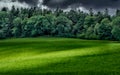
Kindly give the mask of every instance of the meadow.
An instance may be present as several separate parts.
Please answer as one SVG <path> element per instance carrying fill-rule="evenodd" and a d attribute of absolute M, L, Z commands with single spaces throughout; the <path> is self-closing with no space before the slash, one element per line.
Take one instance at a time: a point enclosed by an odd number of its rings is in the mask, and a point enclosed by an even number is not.
<path fill-rule="evenodd" d="M 23 38 L 0 40 L 0 75 L 120 75 L 120 43 L 117 41 L 109 41 L 89 40 L 76 39 L 68 38 L 45 38 L 41 37 L 43 38 Z"/>

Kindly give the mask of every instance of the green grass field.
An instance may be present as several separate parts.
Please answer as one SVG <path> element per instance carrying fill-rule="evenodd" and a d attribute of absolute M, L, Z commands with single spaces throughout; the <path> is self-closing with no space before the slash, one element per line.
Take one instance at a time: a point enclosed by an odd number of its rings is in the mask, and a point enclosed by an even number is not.
<path fill-rule="evenodd" d="M 85 40 L 76 39 L 66 38 L 24 38 L 20 39 L 13 39 L 1 40 L 0 43 L 0 75 L 28 75 L 36 75 L 34 74 L 45 75 L 87 75 L 120 75 L 120 44 L 119 42 L 107 41 L 99 41 L 89 40 L 91 41 Z"/>

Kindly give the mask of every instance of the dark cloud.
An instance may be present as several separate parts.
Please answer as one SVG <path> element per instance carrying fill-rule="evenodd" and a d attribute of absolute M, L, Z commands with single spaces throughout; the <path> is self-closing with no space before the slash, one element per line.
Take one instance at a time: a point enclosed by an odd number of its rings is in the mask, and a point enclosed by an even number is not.
<path fill-rule="evenodd" d="M 94 9 L 98 8 L 96 9 L 101 8 L 119 8 L 120 6 L 120 0 L 43 0 L 42 4 L 51 8 L 56 8 L 57 7 L 62 8 L 66 8 L 70 6 L 72 6 L 76 7 L 81 6 L 87 8 L 96 8 Z M 14 1 L 18 1 L 22 3 L 23 2 L 24 2 L 32 6 L 37 6 L 39 1 L 40 0 L 11 0 Z M 0 1 L 4 1 L 2 0 L 0 0 Z"/>
<path fill-rule="evenodd" d="M 39 0 L 17 0 L 20 2 L 24 2 L 30 5 L 35 6 L 37 5 L 38 1 Z"/>
<path fill-rule="evenodd" d="M 120 0 L 61 0 L 63 1 L 59 0 L 44 0 L 43 4 L 53 8 L 57 7 L 66 8 L 69 6 L 74 5 L 75 5 L 79 6 L 77 5 L 82 6 L 87 8 L 91 7 L 96 8 L 116 8 L 120 7 Z"/>
<path fill-rule="evenodd" d="M 16 2 L 17 1 L 23 3 L 24 2 L 30 5 L 34 5 L 35 6 L 38 2 L 38 0 L 0 0 L 0 2 L 4 2 L 2 1 L 7 2 Z"/>

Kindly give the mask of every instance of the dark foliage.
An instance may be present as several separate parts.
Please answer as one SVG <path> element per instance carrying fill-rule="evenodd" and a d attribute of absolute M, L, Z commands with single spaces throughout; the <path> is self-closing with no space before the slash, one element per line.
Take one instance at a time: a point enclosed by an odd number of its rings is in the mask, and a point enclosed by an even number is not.
<path fill-rule="evenodd" d="M 116 15 L 112 16 L 111 16 L 107 13 L 109 12 L 106 8 L 104 13 L 99 12 L 96 14 L 93 13 L 92 8 L 90 9 L 90 13 L 85 13 L 79 10 L 72 10 L 68 12 L 64 12 L 63 10 L 57 9 L 54 11 L 44 9 L 44 10 L 37 8 L 25 8 L 17 9 L 13 6 L 11 10 L 10 11 L 6 8 L 3 8 L 0 12 L 0 39 L 15 37 L 17 38 L 22 37 L 31 37 L 46 36 L 53 36 L 66 37 L 70 37 L 86 39 L 92 39 L 111 40 L 120 40 L 120 10 L 118 10 L 116 11 Z"/>

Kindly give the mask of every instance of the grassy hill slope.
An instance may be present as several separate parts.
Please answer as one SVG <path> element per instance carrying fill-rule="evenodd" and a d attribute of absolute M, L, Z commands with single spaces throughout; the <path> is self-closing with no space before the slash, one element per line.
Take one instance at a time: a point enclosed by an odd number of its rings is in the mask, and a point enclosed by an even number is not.
<path fill-rule="evenodd" d="M 97 75 L 119 75 L 120 73 L 120 44 L 119 42 L 107 41 L 99 41 L 89 40 L 91 41 L 85 40 L 76 39 L 64 38 L 24 38 L 20 39 L 15 39 L 1 40 L 0 43 L 0 74 L 6 74 L 11 75 L 15 74 L 20 75 L 27 75 L 25 74 L 32 75 L 39 74 L 44 75 L 42 74 L 53 75 Z"/>

